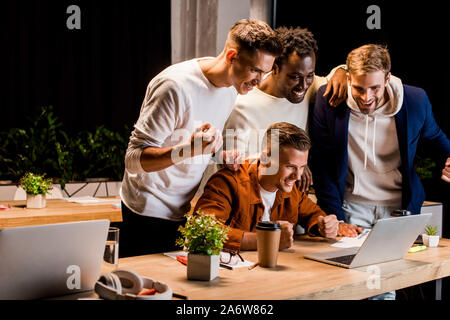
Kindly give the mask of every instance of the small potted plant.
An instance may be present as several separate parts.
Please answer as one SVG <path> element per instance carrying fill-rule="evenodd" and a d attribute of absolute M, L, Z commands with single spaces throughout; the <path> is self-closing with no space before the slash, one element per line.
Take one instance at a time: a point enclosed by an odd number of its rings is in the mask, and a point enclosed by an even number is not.
<path fill-rule="evenodd" d="M 223 243 L 228 239 L 227 234 L 229 228 L 227 227 L 214 216 L 203 213 L 200 210 L 196 213 L 186 215 L 187 219 L 185 226 L 181 226 L 179 230 L 183 236 L 176 240 L 176 244 L 184 248 L 188 252 L 187 267 L 187 276 L 189 280 L 203 280 L 210 281 L 217 277 L 219 272 L 220 258 L 220 252 L 223 247 Z"/>
<path fill-rule="evenodd" d="M 46 195 L 52 187 L 52 179 L 45 179 L 45 174 L 41 175 L 35 174 L 28 172 L 21 178 L 19 184 L 25 191 L 27 195 L 27 208 L 46 208 Z"/>
<path fill-rule="evenodd" d="M 425 230 L 425 232 L 426 233 L 422 234 L 423 243 L 428 247 L 437 247 L 439 242 L 439 236 L 437 233 L 437 226 L 428 225 Z"/>

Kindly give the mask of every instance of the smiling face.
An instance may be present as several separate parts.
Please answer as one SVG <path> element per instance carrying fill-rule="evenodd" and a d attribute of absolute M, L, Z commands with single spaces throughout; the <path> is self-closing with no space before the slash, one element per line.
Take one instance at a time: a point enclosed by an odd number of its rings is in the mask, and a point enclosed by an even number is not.
<path fill-rule="evenodd" d="M 354 74 L 349 74 L 348 78 L 348 82 L 351 87 L 351 93 L 359 108 L 361 113 L 366 114 L 372 114 L 375 110 L 383 105 L 388 99 L 386 88 L 390 80 L 390 72 L 386 75 L 384 71 L 380 70 L 358 75 Z"/>
<path fill-rule="evenodd" d="M 278 159 L 270 159 L 270 166 L 278 165 L 278 172 L 273 175 L 263 175 L 264 169 L 267 165 L 262 162 L 260 164 L 262 170 L 260 170 L 260 185 L 266 190 L 270 192 L 274 192 L 278 189 L 287 193 L 291 192 L 296 182 L 301 179 L 304 169 L 307 164 L 308 154 L 308 150 L 301 151 L 291 146 L 284 146 L 280 148 Z"/>
<path fill-rule="evenodd" d="M 237 50 L 234 54 L 230 52 L 229 60 L 231 64 L 231 82 L 238 92 L 239 94 L 244 95 L 253 89 L 253 87 L 260 85 L 264 75 L 272 70 L 272 68 L 275 58 L 273 55 L 267 52 L 259 50 L 255 50 L 253 53 L 242 51 L 237 55 Z"/>
<path fill-rule="evenodd" d="M 288 59 L 283 62 L 281 68 L 276 65 L 273 75 L 275 83 L 276 82 L 274 95 L 281 98 L 285 98 L 292 103 L 296 104 L 303 101 L 307 91 L 314 81 L 314 77 L 316 62 L 316 58 L 313 52 L 309 55 L 300 57 L 295 51 L 289 55 Z"/>

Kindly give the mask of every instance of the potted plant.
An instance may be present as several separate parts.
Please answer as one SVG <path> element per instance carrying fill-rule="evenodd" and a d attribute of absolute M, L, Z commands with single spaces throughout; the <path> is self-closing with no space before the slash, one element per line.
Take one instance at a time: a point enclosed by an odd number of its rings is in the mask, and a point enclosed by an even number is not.
<path fill-rule="evenodd" d="M 227 234 L 229 228 L 227 227 L 214 216 L 203 213 L 200 210 L 195 213 L 186 215 L 187 219 L 185 226 L 181 226 L 179 230 L 182 236 L 176 240 L 176 244 L 184 248 L 188 252 L 187 271 L 187 278 L 190 280 L 203 280 L 210 281 L 217 277 L 219 272 L 220 256 L 220 252 L 223 247 L 223 243 L 228 239 Z"/>
<path fill-rule="evenodd" d="M 52 179 L 45 179 L 45 174 L 43 175 L 34 174 L 28 171 L 20 180 L 19 184 L 25 191 L 27 195 L 27 208 L 46 208 L 46 195 L 52 187 Z"/>
<path fill-rule="evenodd" d="M 428 247 L 437 247 L 439 242 L 439 236 L 437 233 L 437 226 L 428 225 L 425 230 L 425 232 L 426 233 L 422 234 L 423 243 Z"/>

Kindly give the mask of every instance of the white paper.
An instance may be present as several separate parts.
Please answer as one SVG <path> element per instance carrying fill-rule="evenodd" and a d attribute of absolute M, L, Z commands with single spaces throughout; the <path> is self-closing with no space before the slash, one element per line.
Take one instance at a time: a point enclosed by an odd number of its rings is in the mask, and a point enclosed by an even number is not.
<path fill-rule="evenodd" d="M 244 262 L 242 262 L 240 258 L 236 255 L 234 255 L 229 263 L 222 263 L 225 265 L 229 266 L 233 268 L 240 268 L 252 266 L 255 263 L 250 261 L 244 260 Z M 229 259 L 229 253 L 222 252 L 220 253 L 223 261 L 225 261 Z"/>
<path fill-rule="evenodd" d="M 176 259 L 177 256 L 187 256 L 187 252 L 183 251 L 179 251 L 181 252 L 172 252 L 164 253 L 164 255 L 174 259 Z"/>
<path fill-rule="evenodd" d="M 120 203 L 121 199 L 111 199 L 97 198 L 90 196 L 85 196 L 81 197 L 76 197 L 62 198 L 63 200 L 80 204 L 92 204 L 111 203 Z"/>
<path fill-rule="evenodd" d="M 353 237 L 345 237 L 338 241 L 332 245 L 331 246 L 339 248 L 341 248 L 360 247 L 367 237 L 371 229 L 364 229 L 363 233 L 362 233 L 356 237 L 352 238 Z"/>
<path fill-rule="evenodd" d="M 252 266 L 254 263 L 250 261 L 244 260 L 244 262 L 241 261 L 239 257 L 237 255 L 233 256 L 230 262 L 231 263 L 224 264 L 233 268 L 239 268 Z M 172 252 L 164 253 L 164 255 L 174 259 L 178 256 L 187 256 L 188 253 L 184 251 L 179 251 L 181 252 Z M 220 254 L 222 258 L 222 260 L 224 260 L 228 259 L 228 257 L 224 257 L 229 255 L 228 253 L 222 252 Z M 222 269 L 226 269 L 221 267 L 220 267 Z"/>

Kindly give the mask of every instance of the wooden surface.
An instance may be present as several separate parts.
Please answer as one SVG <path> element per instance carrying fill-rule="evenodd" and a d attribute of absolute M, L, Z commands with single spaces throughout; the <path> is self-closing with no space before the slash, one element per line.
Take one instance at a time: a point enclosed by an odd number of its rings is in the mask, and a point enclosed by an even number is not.
<path fill-rule="evenodd" d="M 423 206 L 424 207 L 429 206 L 433 206 L 442 205 L 442 203 L 438 202 L 424 201 Z"/>
<path fill-rule="evenodd" d="M 118 222 L 122 221 L 122 217 L 121 210 L 112 206 L 112 203 L 94 204 L 78 204 L 59 199 L 47 199 L 47 208 L 37 209 L 25 209 L 26 201 L 1 201 L 0 205 L 11 206 L 11 210 L 0 210 L 0 228 L 5 228 L 38 225 L 71 222 L 103 219 L 107 219 L 113 222 Z M 112 201 L 115 198 L 111 197 Z"/>
<path fill-rule="evenodd" d="M 193 300 L 203 300 L 216 299 L 220 300 L 313 299 L 362 299 L 386 292 L 445 277 L 450 275 L 450 240 L 446 239 L 441 240 L 438 248 L 429 248 L 425 251 L 414 253 L 408 253 L 403 260 L 379 264 L 380 278 L 380 289 L 369 289 L 370 285 L 375 283 L 373 279 L 374 273 L 364 267 L 350 270 L 302 258 L 306 254 L 321 251 L 334 250 L 339 249 L 329 246 L 335 241 L 319 238 L 307 239 L 309 240 L 297 240 L 292 248 L 279 253 L 277 269 L 265 269 L 258 266 L 252 270 L 245 268 L 230 270 L 220 270 L 219 277 L 212 281 L 188 281 L 186 275 L 186 267 L 179 262 L 162 254 L 158 254 L 120 259 L 118 267 L 132 269 L 140 274 L 167 283 L 177 293 L 184 295 Z M 247 260 L 257 261 L 257 252 L 242 252 L 243 257 Z"/>

